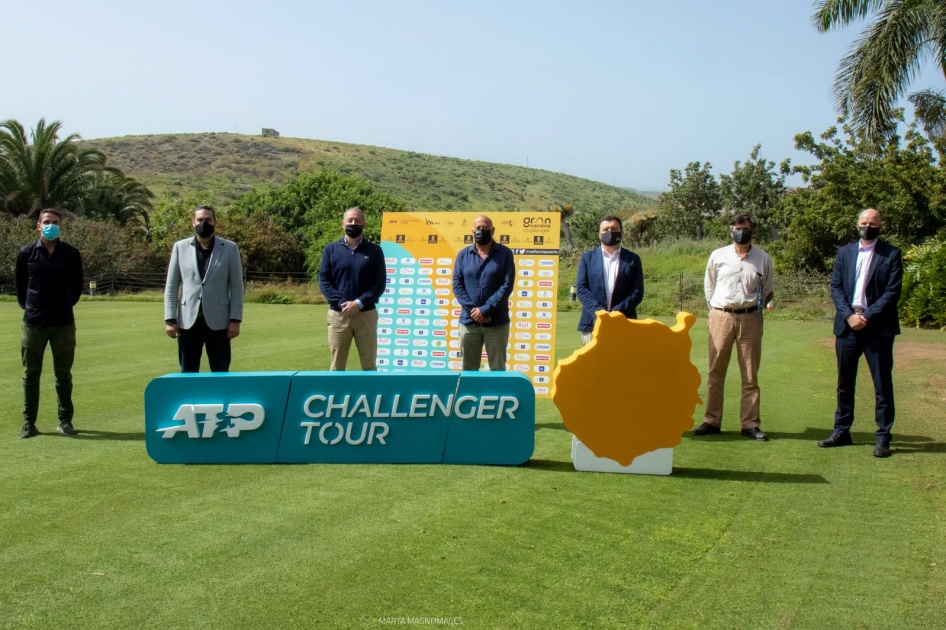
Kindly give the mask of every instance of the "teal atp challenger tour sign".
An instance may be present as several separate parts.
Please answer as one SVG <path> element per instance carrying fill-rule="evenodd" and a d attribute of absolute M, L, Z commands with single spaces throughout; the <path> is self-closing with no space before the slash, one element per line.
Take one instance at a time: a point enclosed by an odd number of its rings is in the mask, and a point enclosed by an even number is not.
<path fill-rule="evenodd" d="M 535 393 L 528 378 L 518 373 L 462 372 L 431 373 L 325 372 L 278 372 L 210 374 L 172 374 L 152 380 L 145 392 L 146 449 L 157 463 L 431 463 L 517 465 L 528 461 L 534 451 Z"/>

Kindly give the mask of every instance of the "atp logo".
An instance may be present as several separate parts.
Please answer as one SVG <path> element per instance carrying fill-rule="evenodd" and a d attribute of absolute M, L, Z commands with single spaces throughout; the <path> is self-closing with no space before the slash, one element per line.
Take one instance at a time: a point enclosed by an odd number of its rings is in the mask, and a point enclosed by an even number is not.
<path fill-rule="evenodd" d="M 226 433 L 229 438 L 238 438 L 241 432 L 254 430 L 262 426 L 265 416 L 265 410 L 261 405 L 249 403 L 233 403 L 227 406 L 225 416 L 221 417 L 224 411 L 224 404 L 182 404 L 172 419 L 183 424 L 158 429 L 164 439 L 170 439 L 180 432 L 186 432 L 189 438 L 212 438 L 220 425 L 224 423 L 228 424 L 217 433 Z M 204 416 L 203 420 L 197 420 L 198 416 Z"/>

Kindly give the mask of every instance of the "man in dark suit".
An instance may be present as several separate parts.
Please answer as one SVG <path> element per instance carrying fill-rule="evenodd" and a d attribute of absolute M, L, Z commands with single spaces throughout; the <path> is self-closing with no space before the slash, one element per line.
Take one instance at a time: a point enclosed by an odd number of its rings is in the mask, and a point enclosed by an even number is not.
<path fill-rule="evenodd" d="M 637 319 L 636 307 L 641 303 L 644 293 L 643 274 L 640 256 L 621 246 L 623 228 L 621 220 L 617 216 L 609 215 L 599 220 L 599 238 L 602 247 L 585 252 L 580 259 L 576 281 L 578 298 L 582 306 L 582 312 L 578 328 L 582 333 L 583 344 L 591 342 L 597 311 L 620 312 L 630 319 Z"/>
<path fill-rule="evenodd" d="M 859 241 L 840 247 L 831 277 L 831 291 L 836 310 L 834 329 L 838 367 L 837 405 L 833 433 L 828 439 L 818 442 L 819 447 L 833 447 L 851 445 L 850 429 L 853 423 L 855 387 L 859 358 L 864 353 L 869 366 L 876 394 L 875 420 L 877 427 L 875 457 L 888 457 L 890 453 L 891 430 L 895 417 L 894 395 L 892 377 L 894 338 L 900 331 L 898 309 L 903 273 L 900 249 L 878 239 L 882 226 L 880 213 L 871 207 L 860 214 L 858 222 Z"/>

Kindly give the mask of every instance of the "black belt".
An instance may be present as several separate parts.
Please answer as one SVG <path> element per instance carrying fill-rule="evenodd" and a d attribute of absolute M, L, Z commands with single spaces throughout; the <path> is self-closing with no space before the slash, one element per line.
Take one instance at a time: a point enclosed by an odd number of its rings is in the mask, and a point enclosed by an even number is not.
<path fill-rule="evenodd" d="M 746 308 L 740 309 L 721 308 L 719 307 L 712 307 L 716 310 L 719 310 L 728 313 L 737 315 L 741 314 L 745 314 L 754 312 L 758 310 L 758 306 L 757 305 Z"/>

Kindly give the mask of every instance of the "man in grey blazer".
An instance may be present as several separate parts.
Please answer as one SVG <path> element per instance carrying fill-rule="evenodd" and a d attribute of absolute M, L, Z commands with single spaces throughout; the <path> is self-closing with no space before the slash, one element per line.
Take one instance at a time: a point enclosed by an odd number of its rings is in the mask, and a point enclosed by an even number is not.
<path fill-rule="evenodd" d="M 239 335 L 242 318 L 244 289 L 242 264 L 237 244 L 214 235 L 216 221 L 214 209 L 209 206 L 198 206 L 194 211 L 193 224 L 196 236 L 177 241 L 173 247 L 168 271 L 164 297 L 166 330 L 168 336 L 178 340 L 179 360 L 182 372 L 199 372 L 203 346 L 207 348 L 208 361 L 212 372 L 228 372 L 231 359 L 230 341 Z"/>

